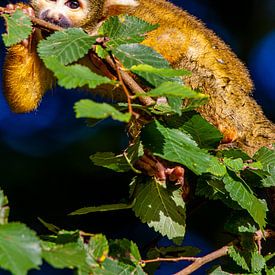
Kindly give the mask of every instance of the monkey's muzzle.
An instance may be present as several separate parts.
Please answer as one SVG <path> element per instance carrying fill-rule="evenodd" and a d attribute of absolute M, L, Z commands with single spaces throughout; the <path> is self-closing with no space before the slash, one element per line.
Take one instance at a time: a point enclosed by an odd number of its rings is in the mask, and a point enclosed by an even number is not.
<path fill-rule="evenodd" d="M 63 28 L 68 28 L 72 26 L 72 24 L 70 20 L 62 14 L 60 13 L 56 14 L 52 14 L 49 9 L 40 14 L 39 18 L 48 22 L 54 24 Z"/>

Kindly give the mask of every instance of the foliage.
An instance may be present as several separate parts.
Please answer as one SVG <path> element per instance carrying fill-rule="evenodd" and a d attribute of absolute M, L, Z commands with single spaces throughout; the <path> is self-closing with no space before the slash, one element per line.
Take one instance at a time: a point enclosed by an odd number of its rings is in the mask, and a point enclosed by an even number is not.
<path fill-rule="evenodd" d="M 168 174 L 168 170 L 183 166 L 193 180 L 191 185 L 196 187 L 195 195 L 204 197 L 209 200 L 221 200 L 234 213 L 227 225 L 226 229 L 241 238 L 241 248 L 231 244 L 228 254 L 244 273 L 257 274 L 265 270 L 267 274 L 272 274 L 272 269 L 267 263 L 269 259 L 258 253 L 252 235 L 258 230 L 265 230 L 267 223 L 267 203 L 257 192 L 259 188 L 275 186 L 275 160 L 274 149 L 261 148 L 252 159 L 242 152 L 232 149 L 221 151 L 215 150 L 222 137 L 219 131 L 194 111 L 207 101 L 207 96 L 184 85 L 182 76 L 190 75 L 188 71 L 172 69 L 167 61 L 153 49 L 138 43 L 144 40 L 146 33 L 158 27 L 131 16 L 119 16 L 108 19 L 100 28 L 97 36 L 90 36 L 80 29 L 70 29 L 54 33 L 38 44 L 38 52 L 46 67 L 51 70 L 58 80 L 58 84 L 68 89 L 82 87 L 94 89 L 103 84 L 118 86 L 122 84 L 119 74 L 116 81 L 93 72 L 88 67 L 75 63 L 93 48 L 104 64 L 109 56 L 114 61 L 119 60 L 113 73 L 117 73 L 120 66 L 144 87 L 149 91 L 146 95 L 139 93 L 132 97 L 128 97 L 128 104 L 117 102 L 113 104 L 99 103 L 86 99 L 75 103 L 76 117 L 99 120 L 110 118 L 127 124 L 130 138 L 129 146 L 120 154 L 109 152 L 97 153 L 90 157 L 94 164 L 119 172 L 133 173 L 133 178 L 129 185 L 129 196 L 126 203 L 111 204 L 87 207 L 75 211 L 70 215 L 77 215 L 100 211 L 132 209 L 138 218 L 156 231 L 172 240 L 177 244 L 181 244 L 186 230 L 186 203 L 183 199 L 188 186 L 181 176 Z M 42 221 L 47 228 L 54 231 L 55 235 L 44 236 L 39 239 L 34 232 L 22 223 L 8 223 L 7 198 L 0 191 L 0 266 L 16 274 L 26 274 L 28 270 L 39 267 L 44 260 L 54 267 L 75 269 L 81 274 L 145 274 L 139 250 L 135 243 L 128 240 L 108 240 L 101 234 L 89 234 L 78 231 L 67 231 Z M 28 37 L 31 31 L 31 25 L 28 18 L 17 10 L 11 17 L 4 15 L 8 26 L 8 35 L 2 35 L 6 46 L 10 46 Z M 198 251 L 194 248 L 171 247 L 169 248 L 156 248 L 154 252 L 157 257 L 171 253 L 193 257 Z M 145 106 L 131 100 L 145 97 L 166 98 L 149 106 Z M 210 274 L 228 274 L 219 266 L 213 269 Z M 156 164 L 147 170 L 142 169 L 150 162 Z M 139 165 L 145 155 L 150 161 Z M 120 92 L 126 91 L 124 86 Z"/>
<path fill-rule="evenodd" d="M 3 15 L 7 25 L 7 33 L 2 35 L 3 40 L 6 46 L 11 46 L 23 40 L 28 38 L 32 31 L 31 22 L 28 16 L 25 15 L 22 10 L 17 9 L 14 14 L 10 16 L 6 15 Z"/>

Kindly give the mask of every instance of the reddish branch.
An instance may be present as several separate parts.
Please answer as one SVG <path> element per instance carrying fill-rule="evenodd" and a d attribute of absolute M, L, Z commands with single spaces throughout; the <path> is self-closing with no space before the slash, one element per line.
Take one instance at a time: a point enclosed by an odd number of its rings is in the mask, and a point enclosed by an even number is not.
<path fill-rule="evenodd" d="M 124 82 L 131 90 L 134 94 L 144 94 L 146 93 L 131 76 L 123 69 L 121 65 L 118 65 L 117 60 L 115 64 L 114 62 L 110 56 L 108 56 L 107 58 L 106 56 L 106 61 L 114 70 L 118 69 L 121 76 L 121 78 Z M 149 106 L 155 103 L 155 102 L 152 98 L 148 97 L 139 97 L 140 102 L 144 105 L 147 106 Z"/>

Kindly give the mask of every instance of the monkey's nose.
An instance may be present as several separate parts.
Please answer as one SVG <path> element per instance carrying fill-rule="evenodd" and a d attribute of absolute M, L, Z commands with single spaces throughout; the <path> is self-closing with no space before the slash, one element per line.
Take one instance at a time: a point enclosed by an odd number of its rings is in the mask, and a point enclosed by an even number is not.
<path fill-rule="evenodd" d="M 44 20 L 48 22 L 53 24 L 58 25 L 60 24 L 60 18 L 49 17 L 45 17 Z"/>
<path fill-rule="evenodd" d="M 51 16 L 47 13 L 44 13 L 41 18 L 42 19 L 50 23 L 54 24 L 63 28 L 67 28 L 71 27 L 71 23 L 69 19 L 66 18 L 66 17 L 61 14 L 59 15 Z"/>
<path fill-rule="evenodd" d="M 50 10 L 45 10 L 47 11 L 43 11 L 40 15 L 39 18 L 48 22 L 59 26 L 63 28 L 68 28 L 72 26 L 72 23 L 69 18 L 68 18 L 61 13 L 57 13 Z"/>

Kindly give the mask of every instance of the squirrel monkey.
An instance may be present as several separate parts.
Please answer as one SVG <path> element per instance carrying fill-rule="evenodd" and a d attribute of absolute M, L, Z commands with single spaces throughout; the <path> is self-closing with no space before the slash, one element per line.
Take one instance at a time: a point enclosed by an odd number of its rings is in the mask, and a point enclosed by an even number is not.
<path fill-rule="evenodd" d="M 165 0 L 31 0 L 30 4 L 37 17 L 65 28 L 72 27 L 81 27 L 89 33 L 94 33 L 100 23 L 109 16 L 124 13 L 138 17 L 152 24 L 159 24 L 159 28 L 149 33 L 142 43 L 153 48 L 165 57 L 174 68 L 183 68 L 191 71 L 193 75 L 184 77 L 185 84 L 195 89 L 199 89 L 210 96 L 209 102 L 198 110 L 202 116 L 219 129 L 224 135 L 223 143 L 233 143 L 251 155 L 262 146 L 270 145 L 275 142 L 275 126 L 264 115 L 261 109 L 250 95 L 253 89 L 253 85 L 247 70 L 227 45 L 216 36 L 212 31 L 208 29 L 196 18 Z M 28 112 L 36 109 L 45 91 L 53 86 L 54 80 L 52 75 L 45 67 L 36 53 L 37 42 L 42 38 L 39 30 L 35 30 L 29 41 L 29 45 L 19 44 L 11 47 L 8 51 L 5 63 L 4 84 L 6 97 L 13 111 L 18 112 Z"/>

